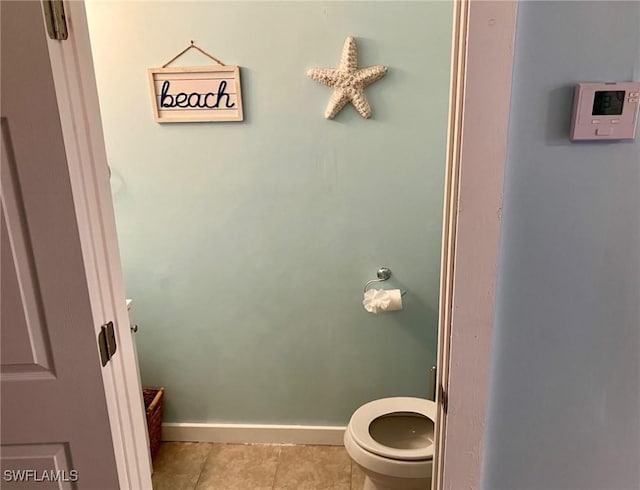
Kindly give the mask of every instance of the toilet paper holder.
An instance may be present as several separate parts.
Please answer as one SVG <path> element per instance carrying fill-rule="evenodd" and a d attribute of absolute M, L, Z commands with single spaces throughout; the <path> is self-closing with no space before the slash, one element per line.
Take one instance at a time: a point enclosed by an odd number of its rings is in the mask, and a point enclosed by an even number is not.
<path fill-rule="evenodd" d="M 383 282 L 389 279 L 392 275 L 392 271 L 387 267 L 380 267 L 377 271 L 377 279 L 373 279 L 367 282 L 364 287 L 364 292 L 366 292 L 370 284 L 377 282 Z M 407 290 L 401 290 L 401 296 L 404 296 L 407 292 Z"/>

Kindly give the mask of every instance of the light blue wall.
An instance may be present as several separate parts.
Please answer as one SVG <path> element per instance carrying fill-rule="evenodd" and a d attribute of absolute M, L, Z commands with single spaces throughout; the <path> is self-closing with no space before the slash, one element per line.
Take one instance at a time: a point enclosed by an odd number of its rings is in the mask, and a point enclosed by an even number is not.
<path fill-rule="evenodd" d="M 574 84 L 579 81 L 622 80 L 638 79 L 640 66 L 640 2 L 522 2 L 519 7 L 500 259 L 489 405 L 485 447 L 483 488 L 494 490 L 520 489 L 627 490 L 640 488 L 640 182 L 640 141 L 608 143 L 570 143 L 568 137 Z"/>
<path fill-rule="evenodd" d="M 430 367 L 436 363 L 438 288 L 452 16 L 450 2 L 195 2 L 90 2 L 88 11 L 127 292 L 134 300 L 135 316 L 141 328 L 137 338 L 143 383 L 167 387 L 166 421 L 315 424 L 346 424 L 352 411 L 365 401 L 384 396 L 428 394 Z M 162 65 L 192 40 L 225 62 L 242 66 L 245 123 L 158 125 L 152 119 L 146 68 Z M 324 120 L 322 113 L 332 91 L 306 78 L 307 68 L 336 65 L 346 36 L 356 36 L 362 65 L 386 64 L 389 74 L 366 90 L 375 115 L 364 121 L 350 105 L 333 121 Z M 384 316 L 368 315 L 361 306 L 363 285 L 382 264 L 391 267 L 399 284 L 408 289 L 404 311 Z M 194 53 L 181 64 L 209 64 L 209 60 Z"/>

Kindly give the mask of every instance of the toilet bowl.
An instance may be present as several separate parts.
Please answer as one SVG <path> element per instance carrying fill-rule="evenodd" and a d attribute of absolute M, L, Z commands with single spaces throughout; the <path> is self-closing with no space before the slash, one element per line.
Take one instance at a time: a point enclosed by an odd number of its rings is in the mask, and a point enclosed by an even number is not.
<path fill-rule="evenodd" d="M 436 414 L 436 404 L 431 400 L 409 397 L 395 397 L 376 400 L 365 404 L 355 411 L 345 431 L 344 440 L 345 447 L 352 460 L 361 467 L 366 476 L 364 490 L 397 490 L 412 489 L 429 490 L 431 486 L 433 453 L 434 449 L 434 425 Z"/>

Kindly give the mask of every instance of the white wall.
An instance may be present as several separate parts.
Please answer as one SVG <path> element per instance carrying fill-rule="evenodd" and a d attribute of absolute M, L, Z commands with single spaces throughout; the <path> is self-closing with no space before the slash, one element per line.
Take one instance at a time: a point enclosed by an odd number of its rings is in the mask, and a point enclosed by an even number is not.
<path fill-rule="evenodd" d="M 640 2 L 522 2 L 519 8 L 507 168 L 505 178 L 504 212 L 493 345 L 493 356 L 484 459 L 483 488 L 494 490 L 532 489 L 629 490 L 640 487 L 640 142 L 572 143 L 568 139 L 574 83 L 581 81 L 640 79 Z"/>

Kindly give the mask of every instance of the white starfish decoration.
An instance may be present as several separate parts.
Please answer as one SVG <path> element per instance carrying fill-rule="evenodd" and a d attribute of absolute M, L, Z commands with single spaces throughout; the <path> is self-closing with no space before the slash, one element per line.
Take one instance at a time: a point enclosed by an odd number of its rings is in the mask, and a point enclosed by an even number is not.
<path fill-rule="evenodd" d="M 358 68 L 357 51 L 356 43 L 354 37 L 348 37 L 345 41 L 340 61 L 339 68 L 316 68 L 308 70 L 307 75 L 314 80 L 335 89 L 325 111 L 325 117 L 332 120 L 347 103 L 351 102 L 361 116 L 368 119 L 372 116 L 371 108 L 365 96 L 364 89 L 385 75 L 387 71 L 386 67 L 380 65 L 362 68 Z"/>

